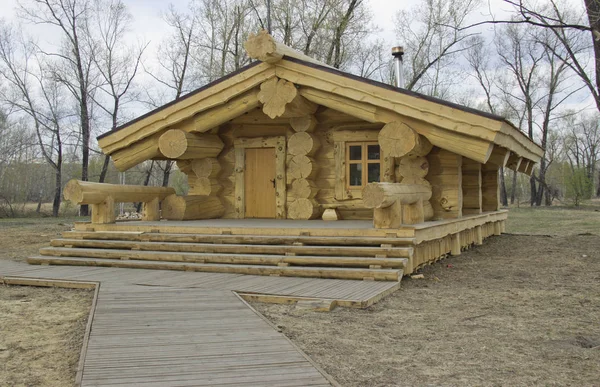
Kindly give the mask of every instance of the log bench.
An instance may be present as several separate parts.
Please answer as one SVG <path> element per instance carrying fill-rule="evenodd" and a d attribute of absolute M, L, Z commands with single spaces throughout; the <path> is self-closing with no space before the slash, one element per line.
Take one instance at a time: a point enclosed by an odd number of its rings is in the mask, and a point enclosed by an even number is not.
<path fill-rule="evenodd" d="M 73 179 L 68 182 L 63 191 L 65 200 L 68 200 L 78 205 L 86 204 L 91 205 L 92 211 L 91 219 L 92 223 L 102 224 L 115 223 L 116 219 L 115 214 L 115 203 L 132 202 L 143 202 L 142 220 L 149 221 L 156 221 L 160 220 L 160 202 L 170 195 L 175 195 L 175 190 L 170 187 L 154 187 L 131 185 L 118 185 L 114 184 L 90 182 Z"/>

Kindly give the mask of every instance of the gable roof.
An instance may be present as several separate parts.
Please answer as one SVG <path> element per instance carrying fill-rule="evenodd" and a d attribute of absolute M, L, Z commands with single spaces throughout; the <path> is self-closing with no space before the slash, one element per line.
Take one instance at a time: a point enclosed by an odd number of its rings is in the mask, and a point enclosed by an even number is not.
<path fill-rule="evenodd" d="M 543 154 L 543 150 L 503 117 L 463 106 L 347 73 L 312 60 L 308 60 L 301 55 L 288 54 L 291 49 L 287 48 L 286 54 L 265 62 L 257 61 L 139 117 L 111 131 L 98 136 L 99 144 L 105 154 L 110 154 L 114 161 L 127 156 L 127 148 L 136 147 L 137 157 L 119 166 L 131 166 L 146 159 L 161 157 L 156 144 L 159 134 L 176 125 L 195 119 L 196 124 L 185 128 L 186 131 L 203 132 L 211 129 L 261 105 L 257 98 L 258 86 L 267 80 L 275 77 L 286 80 L 295 84 L 301 96 L 314 103 L 338 110 L 368 122 L 387 123 L 393 121 L 402 121 L 430 140 L 432 144 L 483 163 L 488 161 L 495 149 L 510 150 L 512 156 L 529 160 L 529 164 L 537 163 Z"/>

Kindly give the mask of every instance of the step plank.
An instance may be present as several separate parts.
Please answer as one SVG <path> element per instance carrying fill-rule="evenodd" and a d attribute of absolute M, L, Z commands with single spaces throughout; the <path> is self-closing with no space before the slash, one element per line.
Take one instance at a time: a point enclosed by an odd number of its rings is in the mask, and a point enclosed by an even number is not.
<path fill-rule="evenodd" d="M 154 251 L 109 249 L 54 247 L 46 247 L 39 250 L 41 255 L 52 256 L 68 256 L 107 259 L 128 259 L 175 262 L 218 263 L 245 265 L 277 265 L 283 263 L 300 266 L 368 267 L 372 265 L 378 265 L 386 267 L 404 268 L 408 263 L 407 258 L 383 258 L 361 257 L 336 257 L 269 255 L 241 254 L 222 254 Z"/>
<path fill-rule="evenodd" d="M 34 256 L 27 259 L 28 264 L 37 264 L 92 266 L 170 270 L 214 272 L 259 275 L 276 275 L 302 277 L 342 279 L 361 279 L 371 277 L 377 280 L 390 281 L 400 281 L 403 271 L 390 269 L 333 268 L 329 267 L 298 267 L 290 266 L 286 267 L 270 266 L 244 265 L 187 263 L 177 262 L 131 260 L 98 259 L 77 257 L 62 257 Z"/>
<path fill-rule="evenodd" d="M 212 253 L 259 254 L 272 254 L 283 255 L 290 253 L 303 255 L 336 256 L 374 257 L 378 255 L 384 255 L 388 257 L 407 258 L 412 257 L 413 247 L 384 248 L 380 247 L 346 246 L 311 246 L 232 244 L 194 243 L 158 242 L 150 242 L 115 240 L 86 240 L 69 238 L 67 239 L 55 239 L 51 241 L 51 246 L 58 247 L 70 246 L 77 247 L 113 249 L 132 249 L 148 251 L 162 251 Z"/>
<path fill-rule="evenodd" d="M 87 231 L 68 231 L 63 233 L 64 237 L 69 238 L 107 240 L 127 240 L 159 242 L 204 243 L 235 244 L 283 244 L 290 245 L 294 243 L 302 243 L 306 245 L 327 245 L 364 246 L 379 246 L 382 244 L 389 244 L 395 246 L 412 246 L 414 243 L 414 238 L 405 238 L 395 237 L 391 238 L 379 237 L 344 237 L 334 236 L 330 237 L 312 236 L 278 236 L 256 235 L 233 235 L 211 234 L 194 234 L 135 232 Z"/>

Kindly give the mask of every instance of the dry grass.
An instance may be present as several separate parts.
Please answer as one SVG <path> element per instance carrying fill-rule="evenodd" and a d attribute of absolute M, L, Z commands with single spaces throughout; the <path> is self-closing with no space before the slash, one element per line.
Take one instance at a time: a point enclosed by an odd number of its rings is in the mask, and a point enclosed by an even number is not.
<path fill-rule="evenodd" d="M 404 279 L 401 290 L 367 310 L 337 309 L 330 313 L 307 313 L 290 306 L 253 304 L 344 386 L 410 386 L 433 385 L 465 386 L 522 385 L 566 385 L 589 386 L 600 385 L 600 251 L 600 238 L 596 235 L 572 235 L 600 231 L 600 222 L 592 223 L 597 215 L 569 209 L 540 211 L 531 210 L 539 220 L 541 229 L 526 229 L 527 233 L 562 234 L 554 237 L 538 236 L 510 236 L 492 237 L 482 246 L 424 268 L 425 280 Z M 511 231 L 531 220 L 530 209 L 512 214 Z M 558 227 L 564 222 L 570 224 L 567 231 Z"/>
<path fill-rule="evenodd" d="M 13 218 L 11 219 L 0 219 L 0 245 L 2 249 L 0 253 L 0 259 L 8 259 L 18 261 L 23 261 L 29 256 L 37 253 L 40 247 L 48 246 L 50 239 L 59 237 L 62 232 L 70 230 L 73 226 L 73 221 L 80 221 L 86 218 Z"/>
<path fill-rule="evenodd" d="M 0 368 L 0 386 L 53 386 L 60 387 L 73 385 L 85 328 L 93 294 L 93 290 L 46 288 L 27 286 L 12 286 L 0 285 Z"/>

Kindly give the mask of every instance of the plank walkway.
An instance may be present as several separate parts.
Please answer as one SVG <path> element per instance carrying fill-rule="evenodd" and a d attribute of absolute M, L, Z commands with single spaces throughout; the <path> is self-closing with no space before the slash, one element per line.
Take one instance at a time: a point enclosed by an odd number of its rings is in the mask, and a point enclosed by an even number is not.
<path fill-rule="evenodd" d="M 0 260 L 0 277 L 11 276 L 100 282 L 100 289 L 83 370 L 82 386 L 212 386 L 225 385 L 270 386 L 330 386 L 330 380 L 300 350 L 245 303 L 235 292 L 252 293 L 278 296 L 362 302 L 372 301 L 397 289 L 400 283 L 390 281 L 382 282 L 283 277 L 272 277 L 230 274 L 91 267 L 53 266 L 32 266 L 19 262 Z"/>

